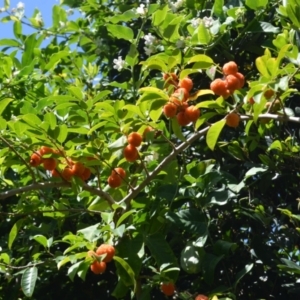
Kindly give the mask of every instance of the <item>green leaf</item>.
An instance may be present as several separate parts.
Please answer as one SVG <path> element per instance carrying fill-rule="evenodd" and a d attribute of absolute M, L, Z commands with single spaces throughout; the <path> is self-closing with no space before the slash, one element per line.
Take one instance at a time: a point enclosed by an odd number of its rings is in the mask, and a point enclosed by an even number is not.
<path fill-rule="evenodd" d="M 185 141 L 186 139 L 182 133 L 182 128 L 178 123 L 176 116 L 175 118 L 170 119 L 172 126 L 172 130 L 176 137 L 182 141 Z"/>
<path fill-rule="evenodd" d="M 55 129 L 57 124 L 56 121 L 56 115 L 55 117 L 54 113 L 50 112 L 48 114 L 47 112 L 44 116 L 44 120 L 50 124 L 50 127 L 53 131 Z"/>
<path fill-rule="evenodd" d="M 245 267 L 239 272 L 237 274 L 235 280 L 234 287 L 235 289 L 238 283 L 246 274 L 250 272 L 254 265 L 255 264 L 247 264 L 249 265 L 245 265 Z"/>
<path fill-rule="evenodd" d="M 215 269 L 220 260 L 225 256 L 223 255 L 219 256 L 215 256 L 215 255 L 209 253 L 205 253 L 202 263 L 202 266 L 204 278 L 205 282 L 206 282 L 210 285 L 212 285 L 214 281 L 214 277 Z"/>
<path fill-rule="evenodd" d="M 30 267 L 32 268 L 27 268 L 24 272 L 21 279 L 21 284 L 22 290 L 24 294 L 26 297 L 30 297 L 32 296 L 34 291 L 38 273 L 38 269 L 35 267 Z"/>
<path fill-rule="evenodd" d="M 0 46 L 9 46 L 16 47 L 20 47 L 21 45 L 18 41 L 11 39 L 1 39 L 0 42 Z"/>
<path fill-rule="evenodd" d="M 135 294 L 136 286 L 135 274 L 130 266 L 125 260 L 120 257 L 114 255 L 113 260 L 116 261 L 126 272 L 128 274 L 131 281 L 131 285 L 135 286 L 134 287 L 134 292 Z M 122 280 L 122 277 L 121 278 Z"/>
<path fill-rule="evenodd" d="M 224 0 L 215 0 L 214 3 L 213 8 L 213 12 L 217 17 L 221 18 L 223 16 L 223 12 Z"/>
<path fill-rule="evenodd" d="M 13 30 L 14 34 L 17 39 L 20 39 L 22 34 L 22 23 L 18 20 L 19 21 L 15 21 L 13 26 Z"/>
<path fill-rule="evenodd" d="M 145 239 L 145 243 L 149 249 L 158 266 L 168 263 L 170 264 L 170 267 L 178 267 L 178 263 L 176 258 L 172 250 L 172 249 L 167 242 L 164 235 L 160 233 L 155 233 L 155 234 L 147 236 Z M 174 271 L 167 275 L 173 280 L 176 281 L 176 280 L 178 276 L 178 271 Z"/>
<path fill-rule="evenodd" d="M 24 221 L 24 219 L 19 219 L 13 226 L 9 234 L 8 241 L 8 248 L 11 249 L 13 243 L 18 233 L 18 232 L 22 226 Z"/>
<path fill-rule="evenodd" d="M 256 1 L 250 0 L 246 0 L 246 6 L 247 6 L 252 9 L 254 10 L 261 9 L 265 8 L 268 3 L 268 0 L 254 0 Z"/>
<path fill-rule="evenodd" d="M 0 101 L 0 115 L 1 115 L 9 103 L 13 101 L 13 99 L 9 98 L 5 98 L 1 100 Z"/>
<path fill-rule="evenodd" d="M 209 129 L 206 136 L 206 142 L 208 146 L 211 150 L 214 150 L 216 144 L 219 136 L 222 130 L 226 123 L 226 120 L 224 119 L 221 120 L 213 124 Z"/>
<path fill-rule="evenodd" d="M 205 26 L 203 22 L 202 21 L 198 28 L 197 34 L 198 40 L 198 44 L 203 45 L 208 45 L 211 40 L 211 35 L 209 31 Z"/>
<path fill-rule="evenodd" d="M 152 16 L 152 22 L 153 26 L 158 26 L 162 24 L 165 20 L 167 13 L 169 9 L 168 5 L 164 5 L 164 6 L 157 10 Z"/>
<path fill-rule="evenodd" d="M 37 242 L 41 244 L 44 248 L 47 248 L 47 238 L 45 236 L 41 235 L 37 235 L 31 238 L 33 239 Z"/>
<path fill-rule="evenodd" d="M 22 67 L 26 67 L 26 66 L 30 65 L 34 57 L 34 49 L 36 45 L 36 33 L 35 33 L 28 36 L 27 37 L 24 44 L 24 52 L 22 58 Z"/>
<path fill-rule="evenodd" d="M 259 173 L 265 172 L 269 169 L 258 167 L 254 167 L 250 169 L 246 172 L 244 179 L 246 179 L 253 176 L 257 175 Z"/>
<path fill-rule="evenodd" d="M 124 26 L 120 25 L 116 25 L 108 24 L 106 27 L 109 32 L 115 37 L 119 39 L 124 39 L 130 41 L 132 41 L 134 37 L 134 34 L 131 28 Z"/>
<path fill-rule="evenodd" d="M 199 54 L 192 57 L 188 60 L 188 64 L 195 62 L 197 64 L 197 68 L 200 69 L 208 68 L 215 63 L 213 61 L 209 56 L 203 54 Z"/>

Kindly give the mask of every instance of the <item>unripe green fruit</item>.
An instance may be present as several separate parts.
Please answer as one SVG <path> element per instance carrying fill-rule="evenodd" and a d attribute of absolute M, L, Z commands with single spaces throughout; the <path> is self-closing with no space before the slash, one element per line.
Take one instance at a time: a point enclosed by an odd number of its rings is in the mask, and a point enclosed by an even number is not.
<path fill-rule="evenodd" d="M 190 274 L 195 274 L 200 272 L 201 268 L 200 256 L 197 249 L 193 244 L 193 242 L 188 242 L 185 248 L 182 250 L 181 255 L 181 259 L 180 261 L 182 269 L 186 272 Z"/>

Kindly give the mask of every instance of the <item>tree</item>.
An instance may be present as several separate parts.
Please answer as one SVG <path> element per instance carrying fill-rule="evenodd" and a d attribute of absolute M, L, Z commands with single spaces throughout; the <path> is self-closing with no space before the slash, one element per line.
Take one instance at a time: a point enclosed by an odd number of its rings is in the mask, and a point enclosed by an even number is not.
<path fill-rule="evenodd" d="M 73 298 L 104 299 L 163 299 L 176 293 L 179 299 L 291 299 L 300 294 L 298 281 L 299 209 L 299 94 L 299 0 L 277 1 L 159 1 L 147 1 L 143 5 L 137 1 L 111 1 L 107 0 L 65 1 L 53 7 L 53 26 L 45 29 L 38 9 L 30 19 L 24 15 L 24 5 L 12 10 L 6 0 L 2 22 L 12 21 L 15 38 L 1 40 L 0 94 L 1 208 L 0 246 L 1 300 L 31 297 L 35 299 Z M 69 20 L 64 4 L 82 13 L 75 21 Z M 31 26 L 36 32 L 26 35 L 22 32 L 23 26 Z"/>

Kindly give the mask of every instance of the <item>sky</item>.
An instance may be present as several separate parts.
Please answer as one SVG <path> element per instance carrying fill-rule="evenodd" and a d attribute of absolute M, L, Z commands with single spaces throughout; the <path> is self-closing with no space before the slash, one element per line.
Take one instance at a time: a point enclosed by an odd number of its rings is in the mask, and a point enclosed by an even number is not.
<path fill-rule="evenodd" d="M 25 5 L 25 16 L 28 18 L 32 17 L 35 8 L 39 9 L 42 15 L 44 23 L 46 28 L 51 26 L 52 22 L 52 7 L 55 5 L 59 5 L 60 0 L 11 0 L 9 12 L 12 8 L 16 8 L 19 2 L 23 2 Z M 0 39 L 7 38 L 14 38 L 13 31 L 13 21 L 5 23 L 0 22 Z M 29 28 L 27 26 L 23 25 L 23 33 L 27 34 L 33 31 Z M 3 11 L 0 15 L 0 19 L 8 15 Z M 4 0 L 0 0 L 0 7 L 4 7 Z"/>

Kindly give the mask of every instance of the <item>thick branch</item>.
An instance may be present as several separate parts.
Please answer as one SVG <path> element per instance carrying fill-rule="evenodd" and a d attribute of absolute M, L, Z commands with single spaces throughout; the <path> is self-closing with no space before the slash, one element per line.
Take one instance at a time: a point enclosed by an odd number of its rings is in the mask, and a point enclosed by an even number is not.
<path fill-rule="evenodd" d="M 64 182 L 47 182 L 43 183 L 34 183 L 27 186 L 17 188 L 7 191 L 0 193 L 0 200 L 22 193 L 34 190 L 46 189 L 48 188 L 71 187 L 70 183 Z M 115 203 L 114 199 L 107 193 L 103 191 L 88 185 L 85 182 L 82 186 L 83 189 L 92 193 L 92 194 L 97 195 L 103 198 L 108 202 L 110 206 Z"/>
<path fill-rule="evenodd" d="M 189 138 L 178 146 L 174 148 L 170 154 L 164 159 L 161 162 L 138 187 L 131 190 L 127 196 L 123 198 L 121 202 L 125 202 L 128 207 L 130 201 L 138 195 L 158 174 L 165 166 L 173 160 L 176 156 L 182 152 L 187 148 L 195 141 L 202 136 L 206 134 L 210 127 L 210 126 L 207 127 L 195 133 Z"/>

